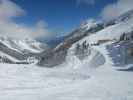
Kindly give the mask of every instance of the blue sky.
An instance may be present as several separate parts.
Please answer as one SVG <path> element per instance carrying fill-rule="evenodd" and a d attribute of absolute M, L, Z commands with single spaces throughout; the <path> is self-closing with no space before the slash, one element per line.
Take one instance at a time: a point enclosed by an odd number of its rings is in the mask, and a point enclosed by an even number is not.
<path fill-rule="evenodd" d="M 62 31 L 62 33 L 71 31 L 71 30 L 79 25 L 81 21 L 91 18 L 99 18 L 99 15 L 105 6 L 111 3 L 116 2 L 116 0 L 95 0 L 94 3 L 91 3 L 90 0 L 88 0 L 88 3 L 84 1 L 87 1 L 85 0 L 80 1 L 76 0 L 11 0 L 13 1 L 19 5 L 26 11 L 27 15 L 21 18 L 18 18 L 17 21 L 20 22 L 24 22 L 31 25 L 37 21 L 41 19 L 42 20 L 43 20 L 47 23 L 49 28 L 53 31 L 61 33 Z"/>
<path fill-rule="evenodd" d="M 70 32 L 79 26 L 81 22 L 91 19 L 98 20 L 110 20 L 115 18 L 119 16 L 123 13 L 129 10 L 133 9 L 133 0 L 0 0 L 0 36 L 6 36 L 16 38 L 37 38 L 42 37 L 47 38 L 52 36 L 63 35 Z"/>

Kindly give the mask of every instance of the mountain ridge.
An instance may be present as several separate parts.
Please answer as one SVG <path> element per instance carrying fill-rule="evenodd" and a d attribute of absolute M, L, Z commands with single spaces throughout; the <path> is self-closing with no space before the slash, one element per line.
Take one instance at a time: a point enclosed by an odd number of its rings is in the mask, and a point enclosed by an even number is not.
<path fill-rule="evenodd" d="M 0 51 L 9 55 L 12 57 L 14 57 L 18 60 L 26 60 L 30 57 L 35 57 L 38 61 L 37 65 L 44 66 L 52 67 L 62 63 L 64 62 L 68 51 L 71 47 L 71 46 L 84 38 L 92 40 L 90 42 L 96 43 L 97 42 L 100 40 L 108 40 L 119 39 L 120 35 L 124 33 L 128 33 L 133 30 L 133 10 L 131 10 L 127 12 L 121 15 L 113 20 L 106 22 L 92 20 L 88 20 L 79 27 L 63 38 L 63 39 L 56 47 L 52 48 L 50 48 L 45 44 L 38 42 L 35 40 L 29 40 L 31 39 L 23 40 L 14 40 L 10 38 L 0 38 Z M 10 60 L 9 58 L 8 60 Z"/>

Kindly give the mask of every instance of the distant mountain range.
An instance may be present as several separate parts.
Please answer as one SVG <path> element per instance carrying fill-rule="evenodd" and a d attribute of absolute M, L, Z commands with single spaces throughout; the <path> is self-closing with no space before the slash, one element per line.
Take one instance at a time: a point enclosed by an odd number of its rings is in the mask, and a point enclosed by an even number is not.
<path fill-rule="evenodd" d="M 35 55 L 44 51 L 49 48 L 48 47 L 46 44 L 38 42 L 35 40 L 27 39 L 23 40 L 19 40 L 7 37 L 0 37 L 0 52 L 1 62 L 12 63 L 19 63 L 24 62 L 22 63 L 26 62 L 27 63 L 26 59 L 27 60 L 30 57 L 35 57 Z"/>

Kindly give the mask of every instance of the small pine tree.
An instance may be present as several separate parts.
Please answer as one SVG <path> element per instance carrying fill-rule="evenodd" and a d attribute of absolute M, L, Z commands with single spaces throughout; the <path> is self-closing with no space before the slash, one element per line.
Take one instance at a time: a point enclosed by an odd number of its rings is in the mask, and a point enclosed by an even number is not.
<path fill-rule="evenodd" d="M 80 49 L 80 45 L 78 43 L 76 46 L 76 50 Z"/>
<path fill-rule="evenodd" d="M 120 41 L 126 40 L 125 39 L 125 35 L 126 36 L 124 32 L 120 37 Z"/>

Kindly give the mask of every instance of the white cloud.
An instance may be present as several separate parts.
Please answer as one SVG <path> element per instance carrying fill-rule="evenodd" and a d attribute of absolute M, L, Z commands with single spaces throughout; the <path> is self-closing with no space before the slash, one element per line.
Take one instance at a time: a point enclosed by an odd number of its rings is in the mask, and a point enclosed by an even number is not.
<path fill-rule="evenodd" d="M 77 5 L 84 4 L 92 5 L 95 4 L 95 0 L 76 0 L 77 4 Z"/>
<path fill-rule="evenodd" d="M 119 0 L 115 3 L 107 5 L 104 9 L 103 8 L 102 15 L 101 13 L 103 19 L 106 20 L 110 20 L 119 16 L 125 12 L 129 10 L 133 9 L 133 0 Z"/>
<path fill-rule="evenodd" d="M 15 4 L 10 1 L 6 0 L 0 0 L 0 19 L 2 20 L 6 20 L 11 18 L 14 17 L 20 16 L 24 14 L 25 12 L 25 11 Z"/>
<path fill-rule="evenodd" d="M 50 32 L 48 31 L 46 23 L 42 21 L 43 20 L 37 22 L 36 25 L 35 25 L 31 27 L 29 27 L 23 24 L 19 24 L 15 23 L 13 19 L 12 18 L 21 16 L 25 14 L 25 11 L 19 6 L 9 0 L 0 0 L 0 36 L 5 36 L 17 38 L 36 38 L 44 36 L 44 37 L 48 36 Z"/>

